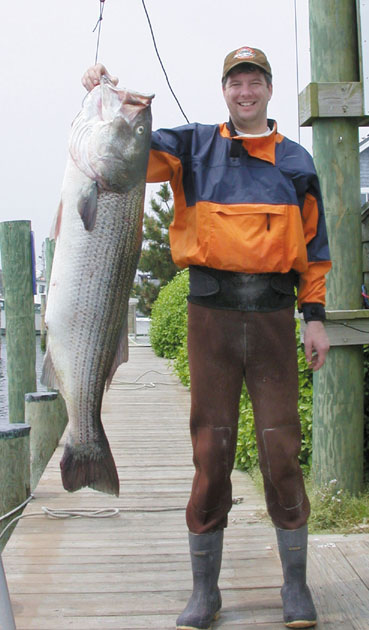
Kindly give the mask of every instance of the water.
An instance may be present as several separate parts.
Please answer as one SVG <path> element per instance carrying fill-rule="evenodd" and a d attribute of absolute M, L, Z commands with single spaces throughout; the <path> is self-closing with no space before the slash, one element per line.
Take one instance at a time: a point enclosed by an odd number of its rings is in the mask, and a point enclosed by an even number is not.
<path fill-rule="evenodd" d="M 0 335 L 0 411 L 0 421 L 8 421 L 8 385 L 6 365 L 7 364 L 6 357 L 6 338 L 4 335 Z M 36 367 L 37 391 L 45 391 L 47 388 L 40 384 L 40 379 L 42 368 L 43 354 L 40 343 L 40 336 L 36 334 Z"/>

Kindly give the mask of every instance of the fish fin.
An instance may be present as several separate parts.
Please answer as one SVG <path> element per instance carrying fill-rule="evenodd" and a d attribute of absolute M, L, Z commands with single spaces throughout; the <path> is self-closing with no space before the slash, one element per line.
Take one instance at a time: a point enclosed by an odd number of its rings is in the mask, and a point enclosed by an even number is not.
<path fill-rule="evenodd" d="M 106 383 L 106 390 L 108 390 L 112 381 L 114 375 L 119 365 L 123 363 L 128 361 L 129 352 L 128 347 L 128 317 L 126 316 L 123 324 L 116 352 Z"/>
<path fill-rule="evenodd" d="M 58 380 L 55 369 L 49 349 L 47 349 L 43 362 L 42 368 L 42 372 L 40 380 L 41 383 L 46 386 L 52 388 L 60 389 Z"/>
<path fill-rule="evenodd" d="M 83 222 L 84 226 L 87 231 L 92 231 L 94 227 L 96 222 L 97 210 L 97 183 L 93 181 L 93 185 L 88 187 L 88 193 L 81 196 L 78 202 L 78 211 L 80 215 Z"/>
<path fill-rule="evenodd" d="M 64 451 L 60 464 L 62 480 L 64 488 L 70 492 L 76 491 L 86 486 L 98 491 L 119 496 L 119 480 L 115 463 L 105 434 L 102 432 L 101 440 L 91 445 L 80 445 L 74 446 L 67 442 Z"/>
<path fill-rule="evenodd" d="M 63 206 L 62 200 L 61 199 L 56 213 L 53 220 L 52 226 L 51 226 L 49 238 L 52 240 L 56 240 L 58 236 L 60 231 L 62 218 Z"/>

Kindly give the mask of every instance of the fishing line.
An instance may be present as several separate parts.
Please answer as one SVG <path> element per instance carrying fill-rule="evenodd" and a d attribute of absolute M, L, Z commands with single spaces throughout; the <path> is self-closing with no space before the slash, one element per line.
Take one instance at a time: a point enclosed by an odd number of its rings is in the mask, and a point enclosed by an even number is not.
<path fill-rule="evenodd" d="M 337 322 L 333 320 L 330 320 L 330 323 L 339 325 L 356 331 L 358 332 L 367 333 L 369 332 L 368 330 L 364 330 L 348 324 L 343 322 Z"/>
<path fill-rule="evenodd" d="M 96 50 L 95 59 L 95 65 L 96 65 L 98 57 L 99 46 L 100 42 L 101 27 L 103 16 L 104 6 L 105 0 L 99 0 L 100 2 L 100 14 L 97 22 L 92 32 L 94 33 L 98 27 L 98 33 Z"/>
<path fill-rule="evenodd" d="M 162 69 L 166 79 L 167 83 L 172 94 L 174 98 L 178 105 L 178 106 L 186 121 L 189 125 L 189 121 L 181 105 L 172 88 L 167 74 L 159 53 L 157 46 L 155 37 L 150 19 L 144 0 L 141 0 L 147 19 L 151 34 L 155 51 Z"/>
<path fill-rule="evenodd" d="M 298 47 L 298 30 L 297 9 L 296 0 L 294 0 L 294 6 L 295 28 L 295 45 L 296 67 L 296 76 L 297 94 L 297 98 L 299 94 L 299 70 Z M 301 140 L 301 134 L 299 120 L 299 102 L 298 105 L 298 141 L 300 144 Z"/>

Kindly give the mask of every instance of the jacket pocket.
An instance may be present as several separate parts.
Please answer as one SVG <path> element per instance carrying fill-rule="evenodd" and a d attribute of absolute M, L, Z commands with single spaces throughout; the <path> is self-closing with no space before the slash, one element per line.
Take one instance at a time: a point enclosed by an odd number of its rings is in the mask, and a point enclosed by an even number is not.
<path fill-rule="evenodd" d="M 286 270 L 285 249 L 286 233 L 288 225 L 288 205 L 265 205 L 259 204 L 224 206 L 212 204 L 209 209 L 209 223 L 210 227 L 208 255 L 209 259 L 207 264 L 216 268 L 253 273 L 282 272 Z"/>

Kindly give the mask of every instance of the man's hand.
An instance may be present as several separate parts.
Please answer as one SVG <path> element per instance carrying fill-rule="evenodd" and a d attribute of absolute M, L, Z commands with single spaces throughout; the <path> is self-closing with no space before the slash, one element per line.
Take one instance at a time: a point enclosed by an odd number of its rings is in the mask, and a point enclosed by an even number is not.
<path fill-rule="evenodd" d="M 106 67 L 103 64 L 99 63 L 87 69 L 81 80 L 83 85 L 87 91 L 90 91 L 100 83 L 101 77 L 102 75 L 106 75 L 110 79 L 114 85 L 118 85 L 119 79 L 116 77 L 110 75 Z"/>
<path fill-rule="evenodd" d="M 305 354 L 309 367 L 316 371 L 322 367 L 325 361 L 329 348 L 329 340 L 323 324 L 321 321 L 311 321 L 307 323 L 304 335 L 304 340 Z"/>

